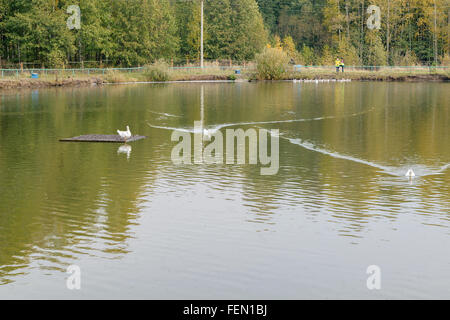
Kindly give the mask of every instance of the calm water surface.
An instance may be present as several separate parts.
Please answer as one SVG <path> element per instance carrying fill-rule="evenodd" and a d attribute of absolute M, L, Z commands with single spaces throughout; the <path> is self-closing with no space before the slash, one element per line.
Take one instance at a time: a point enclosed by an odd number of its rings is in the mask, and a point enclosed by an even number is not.
<path fill-rule="evenodd" d="M 281 82 L 277 83 L 152 84 L 106 86 L 101 88 L 81 88 L 10 91 L 0 91 L 0 298 L 165 298 L 286 299 L 309 298 L 450 298 L 450 83 L 299 83 Z M 172 128 L 192 129 L 195 120 L 201 120 L 201 90 L 204 94 L 204 124 L 212 129 L 263 128 L 280 130 L 280 170 L 275 176 L 261 176 L 259 165 L 173 165 L 170 152 L 176 143 L 171 141 Z M 112 134 L 129 124 L 133 133 L 149 136 L 144 140 L 130 143 L 131 151 L 116 144 L 62 143 L 57 139 L 92 133 Z M 66 289 L 67 267 L 73 263 L 81 267 L 82 287 L 80 291 Z M 368 290 L 366 268 L 378 264 L 382 273 L 382 290 Z M 411 182 L 403 175 L 412 167 L 418 176 Z"/>

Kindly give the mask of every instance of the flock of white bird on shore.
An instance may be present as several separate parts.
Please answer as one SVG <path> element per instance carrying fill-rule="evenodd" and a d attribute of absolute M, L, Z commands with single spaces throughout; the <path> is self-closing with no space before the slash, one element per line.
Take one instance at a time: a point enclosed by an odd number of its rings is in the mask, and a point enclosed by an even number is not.
<path fill-rule="evenodd" d="M 331 82 L 351 82 L 351 79 L 293 79 L 292 81 L 295 83 L 305 82 L 314 83 Z"/>

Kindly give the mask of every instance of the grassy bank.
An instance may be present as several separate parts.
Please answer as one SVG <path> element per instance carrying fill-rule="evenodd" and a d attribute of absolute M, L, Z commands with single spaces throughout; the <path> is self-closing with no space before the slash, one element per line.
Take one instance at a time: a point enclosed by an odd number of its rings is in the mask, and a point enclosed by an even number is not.
<path fill-rule="evenodd" d="M 199 69 L 190 69 L 166 70 L 162 73 L 153 74 L 146 71 L 134 71 L 130 72 L 117 70 L 106 70 L 103 72 L 90 72 L 90 74 L 84 74 L 74 73 L 70 71 L 64 71 L 39 73 L 39 79 L 31 79 L 31 72 L 22 72 L 18 74 L 11 75 L 0 78 L 0 89 L 29 88 L 51 87 L 72 86 L 83 86 L 100 85 L 110 83 L 143 82 L 186 81 L 211 80 L 236 80 L 233 69 L 209 68 L 203 70 Z"/>
<path fill-rule="evenodd" d="M 423 69 L 410 69 L 412 70 L 396 69 L 368 70 L 357 70 L 353 69 L 345 70 L 345 73 L 332 71 L 328 69 L 306 69 L 299 72 L 288 72 L 283 78 L 284 80 L 299 79 L 311 80 L 314 79 L 347 79 L 365 81 L 450 81 L 450 69 Z"/>
<path fill-rule="evenodd" d="M 81 77 L 70 77 L 66 78 L 56 77 L 46 77 L 39 79 L 32 79 L 23 77 L 9 78 L 0 79 L 0 89 L 30 88 L 60 87 L 65 87 L 70 86 L 74 87 L 79 86 L 83 86 L 102 85 L 105 81 L 99 77 L 95 76 Z"/>
<path fill-rule="evenodd" d="M 241 74 L 235 74 L 235 68 L 229 68 L 227 69 L 210 67 L 204 69 L 196 68 L 174 69 L 164 70 L 163 74 L 157 73 L 157 74 L 141 71 L 128 72 L 118 71 L 109 71 L 86 74 L 77 74 L 62 71 L 57 73 L 39 74 L 39 79 L 31 79 L 31 74 L 27 72 L 20 73 L 18 76 L 9 76 L 0 78 L 0 89 L 23 88 L 55 87 L 62 86 L 84 86 L 99 85 L 107 83 L 141 82 L 152 81 L 174 81 L 223 80 L 255 81 L 264 79 L 259 78 L 255 68 L 247 68 L 242 70 Z M 280 80 L 305 79 L 303 80 L 324 79 L 346 79 L 366 81 L 450 81 L 450 69 L 411 69 L 407 70 L 401 69 L 363 70 L 350 69 L 337 73 L 333 69 L 327 68 L 304 68 L 300 71 L 289 71 L 284 73 Z"/>

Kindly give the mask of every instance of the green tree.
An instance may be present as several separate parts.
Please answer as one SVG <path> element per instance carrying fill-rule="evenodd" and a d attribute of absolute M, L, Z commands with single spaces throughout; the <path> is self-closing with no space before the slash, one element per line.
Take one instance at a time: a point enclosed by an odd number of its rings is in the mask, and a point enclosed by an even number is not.
<path fill-rule="evenodd" d="M 15 9 L 20 9 L 11 14 L 4 22 L 5 34 L 5 42 L 11 47 L 15 48 L 15 57 L 17 62 L 38 60 L 40 62 L 51 67 L 60 67 L 67 61 L 67 54 L 74 52 L 74 36 L 66 26 L 66 17 L 64 13 L 56 8 L 53 1 L 43 0 L 32 0 L 27 4 L 20 2 L 16 3 Z"/>
<path fill-rule="evenodd" d="M 381 66 L 387 64 L 387 54 L 382 42 L 380 36 L 377 31 L 373 31 L 368 33 L 367 31 L 365 41 L 367 43 L 363 58 L 366 65 L 375 66 Z"/>
<path fill-rule="evenodd" d="M 343 3 L 343 0 L 327 0 L 327 3 L 323 11 L 324 13 L 324 22 L 328 30 L 332 35 L 332 39 L 335 44 L 341 41 L 345 33 L 345 26 L 346 22 L 345 15 L 341 11 L 341 3 Z"/>
<path fill-rule="evenodd" d="M 292 58 L 297 50 L 302 51 L 301 60 L 329 64 L 330 55 L 337 54 L 344 57 L 347 64 L 376 64 L 417 63 L 428 64 L 444 62 L 450 54 L 449 19 L 448 0 L 382 0 L 374 2 L 367 0 L 205 0 L 205 57 L 212 59 L 252 60 L 264 47 L 270 38 L 274 47 L 282 47 Z M 198 59 L 200 48 L 200 15 L 199 0 L 26 0 L 0 0 L 0 57 L 3 64 L 24 62 L 54 66 L 61 66 L 68 62 L 91 61 L 106 61 L 111 65 L 133 66 L 147 64 L 162 58 Z M 82 29 L 70 31 L 66 26 L 68 5 L 80 5 Z M 368 30 L 366 23 L 368 17 L 367 8 L 371 3 L 381 7 L 381 28 L 377 30 Z"/>
<path fill-rule="evenodd" d="M 337 49 L 337 55 L 340 57 L 344 58 L 345 64 L 348 65 L 352 65 L 354 66 L 361 65 L 361 61 L 358 55 L 357 50 L 350 42 L 347 38 L 343 38 L 338 44 Z"/>
<path fill-rule="evenodd" d="M 62 8 L 63 12 L 66 12 L 68 5 L 79 5 L 81 12 L 81 29 L 71 31 L 75 36 L 75 40 L 74 44 L 77 49 L 77 53 L 76 57 L 72 57 L 72 60 L 76 60 L 83 61 L 87 60 L 102 61 L 107 60 L 113 53 L 113 49 L 114 47 L 111 36 L 111 31 L 108 27 L 111 23 L 112 19 L 112 15 L 109 4 L 109 1 L 83 0 L 76 1 L 72 0 L 66 0 L 58 2 Z"/>
<path fill-rule="evenodd" d="M 267 42 L 267 36 L 262 17 L 259 11 L 255 0 L 231 0 L 230 2 L 232 10 L 231 21 L 232 28 L 231 31 L 232 36 L 231 39 L 230 48 L 231 58 L 238 60 L 249 60 L 254 58 L 256 53 L 260 52 L 263 49 Z"/>
<path fill-rule="evenodd" d="M 232 27 L 231 22 L 232 11 L 231 8 L 230 0 L 222 0 L 220 1 L 206 1 L 205 6 L 205 27 L 208 37 L 205 42 L 205 56 L 212 59 L 223 58 L 231 58 L 232 53 L 230 49 L 230 45 L 232 40 L 232 36 L 230 31 Z"/>
<path fill-rule="evenodd" d="M 305 65 L 310 65 L 310 66 L 315 64 L 315 56 L 314 49 L 304 44 L 300 53 L 301 58 L 301 62 Z"/>
<path fill-rule="evenodd" d="M 110 0 L 110 5 L 114 19 L 112 19 L 112 41 L 114 44 L 112 58 L 115 63 L 126 66 L 141 65 L 154 61 L 159 58 L 169 58 L 174 56 L 178 46 L 178 39 L 176 35 L 176 23 L 172 12 L 172 8 L 168 2 L 164 0 L 141 0 L 119 1 Z"/>
<path fill-rule="evenodd" d="M 295 44 L 292 37 L 290 36 L 286 36 L 283 40 L 281 45 L 283 49 L 283 51 L 285 51 L 291 59 L 292 60 L 297 61 L 299 58 L 299 54 L 296 49 Z"/>
<path fill-rule="evenodd" d="M 322 51 L 322 54 L 320 60 L 320 64 L 326 66 L 328 66 L 333 65 L 334 67 L 335 55 L 332 51 L 328 45 L 325 45 Z"/>
<path fill-rule="evenodd" d="M 222 0 L 220 1 L 207 1 L 205 5 L 206 25 L 208 36 L 205 47 L 207 57 L 214 59 L 219 58 L 227 58 L 239 60 L 249 60 L 254 58 L 255 54 L 261 51 L 267 42 L 267 35 L 264 26 L 262 17 L 259 11 L 255 0 Z"/>
<path fill-rule="evenodd" d="M 201 16 L 200 1 L 196 0 L 191 1 L 183 1 L 175 2 L 175 14 L 180 44 L 180 49 L 179 54 L 182 59 L 199 59 L 200 47 L 200 34 Z M 204 39 L 207 39 L 207 35 L 204 29 Z"/>

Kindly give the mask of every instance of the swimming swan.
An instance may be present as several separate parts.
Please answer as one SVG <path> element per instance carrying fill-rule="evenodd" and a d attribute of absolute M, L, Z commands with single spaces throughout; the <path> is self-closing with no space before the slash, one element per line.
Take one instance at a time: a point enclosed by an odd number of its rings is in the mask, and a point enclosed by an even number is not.
<path fill-rule="evenodd" d="M 208 129 L 204 129 L 203 131 L 203 135 L 208 138 L 211 138 L 211 133 Z"/>
<path fill-rule="evenodd" d="M 415 177 L 415 174 L 413 170 L 411 169 L 409 169 L 405 175 L 406 176 L 410 178 Z"/>

